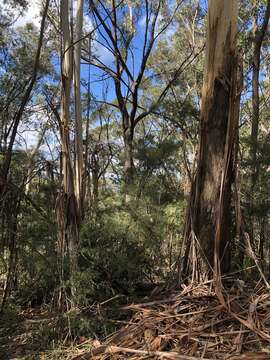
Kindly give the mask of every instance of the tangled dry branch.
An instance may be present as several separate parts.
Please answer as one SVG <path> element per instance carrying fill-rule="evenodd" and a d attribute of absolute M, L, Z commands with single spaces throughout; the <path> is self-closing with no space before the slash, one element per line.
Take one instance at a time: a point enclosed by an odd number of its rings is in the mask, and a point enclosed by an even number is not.
<path fill-rule="evenodd" d="M 265 287 L 256 287 L 234 281 L 232 286 L 224 294 L 227 304 L 226 308 L 220 303 L 212 288 L 212 283 L 192 285 L 183 288 L 181 292 L 172 295 L 164 299 L 146 303 L 129 305 L 125 309 L 134 311 L 134 315 L 128 324 L 108 338 L 102 345 L 93 343 L 92 351 L 80 354 L 72 360 L 105 360 L 112 359 L 116 360 L 129 359 L 179 359 L 183 360 L 204 359 L 225 359 L 230 360 L 243 359 L 247 360 L 256 359 L 270 359 L 269 345 L 270 339 L 270 294 Z"/>

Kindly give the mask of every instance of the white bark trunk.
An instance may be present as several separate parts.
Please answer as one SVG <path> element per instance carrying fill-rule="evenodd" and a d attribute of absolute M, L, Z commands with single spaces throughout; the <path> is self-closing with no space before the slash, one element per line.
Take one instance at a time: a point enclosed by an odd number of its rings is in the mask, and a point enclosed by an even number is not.
<path fill-rule="evenodd" d="M 62 143 L 63 163 L 64 187 L 66 193 L 68 194 L 73 193 L 71 158 L 69 140 L 70 106 L 71 80 L 72 82 L 72 54 L 71 39 L 69 21 L 69 0 L 61 0 L 61 26 L 63 41 L 63 47 L 62 70 L 62 86 L 61 109 L 61 123 L 62 127 L 61 132 Z"/>
<path fill-rule="evenodd" d="M 76 202 L 74 187 L 74 173 L 72 163 L 70 148 L 70 135 L 69 131 L 70 119 L 70 103 L 73 68 L 73 53 L 71 41 L 71 32 L 69 12 L 69 0 L 61 0 L 61 27 L 63 43 L 62 70 L 61 119 L 61 142 L 63 158 L 63 180 L 64 194 L 60 194 L 59 201 L 59 209 L 61 209 L 60 213 L 58 217 L 59 237 L 58 242 L 62 245 L 62 249 L 64 248 L 63 244 L 67 241 L 69 260 L 69 275 L 71 284 L 70 289 L 72 294 L 73 304 L 75 304 L 76 298 L 76 289 L 75 276 L 77 269 L 77 258 L 79 238 L 79 222 L 77 200 Z"/>
<path fill-rule="evenodd" d="M 83 209 L 82 188 L 83 166 L 83 153 L 82 126 L 81 103 L 81 99 L 80 82 L 81 78 L 80 69 L 81 47 L 81 43 L 83 22 L 83 8 L 84 0 L 78 0 L 77 5 L 76 17 L 75 24 L 75 32 L 74 59 L 74 83 L 75 105 L 75 144 L 76 148 L 75 169 L 75 192 L 79 213 L 81 216 Z"/>
<path fill-rule="evenodd" d="M 204 76 L 204 81 L 202 91 L 202 99 L 204 101 L 212 97 L 214 88 L 214 82 L 216 78 L 222 78 L 225 83 L 230 79 L 226 79 L 226 75 L 224 72 L 224 68 L 228 59 L 226 55 L 232 51 L 234 51 L 236 44 L 238 9 L 238 0 L 209 0 L 208 9 L 208 26 L 206 46 L 206 54 Z M 202 109 L 205 104 L 202 102 Z"/>
<path fill-rule="evenodd" d="M 45 135 L 46 130 L 46 126 L 44 126 L 39 136 L 38 141 L 36 145 L 32 150 L 29 156 L 28 160 L 27 177 L 26 181 L 25 190 L 26 195 L 29 194 L 30 189 L 31 179 L 33 168 L 33 164 L 34 158 L 41 146 Z"/>

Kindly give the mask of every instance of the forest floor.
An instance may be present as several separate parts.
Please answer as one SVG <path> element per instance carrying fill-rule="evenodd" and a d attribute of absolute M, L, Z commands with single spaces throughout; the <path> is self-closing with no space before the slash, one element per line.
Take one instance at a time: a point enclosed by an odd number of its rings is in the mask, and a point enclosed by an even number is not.
<path fill-rule="evenodd" d="M 155 299 L 146 299 L 142 302 L 125 305 L 119 303 L 112 305 L 108 313 L 109 303 L 96 304 L 77 313 L 74 318 L 76 327 L 86 314 L 89 326 L 96 326 L 96 335 L 92 336 L 85 331 L 85 336 L 77 336 L 74 342 L 68 339 L 69 334 L 66 320 L 59 321 L 59 315 L 53 314 L 47 310 L 39 308 L 23 311 L 16 315 L 11 312 L 0 319 L 0 360 L 95 360 L 150 359 L 193 360 L 197 359 L 260 360 L 270 360 L 270 291 L 261 284 L 236 283 L 237 286 L 224 291 L 225 304 L 221 303 L 220 299 L 214 291 L 211 283 L 186 286 L 174 292 Z M 57 343 L 55 334 L 62 333 L 62 339 Z"/>
<path fill-rule="evenodd" d="M 13 313 L 9 313 L 0 319 L 0 360 L 6 360 L 29 359 L 37 360 L 43 358 L 39 354 L 42 347 L 42 332 L 52 324 L 53 319 L 53 315 L 47 311 L 39 309 L 30 309 L 17 314 Z"/>
<path fill-rule="evenodd" d="M 4 314 L 0 316 L 0 360 L 69 360 L 82 351 L 89 351 L 92 347 L 100 345 L 98 338 L 104 338 L 112 333 L 123 324 L 122 320 L 130 317 L 131 312 L 127 311 L 121 311 L 120 309 L 126 302 L 120 296 L 116 296 L 111 299 L 113 304 L 107 307 L 107 301 L 84 308 L 62 314 L 50 310 L 50 308 L 38 307 L 19 311 L 15 308 L 7 308 Z M 120 297 L 121 306 L 118 301 Z"/>
<path fill-rule="evenodd" d="M 73 360 L 137 360 L 148 359 L 195 360 L 200 359 L 241 360 L 270 360 L 270 292 L 261 282 L 255 283 L 248 283 L 232 279 L 228 287 L 223 289 L 222 294 L 213 289 L 213 282 L 208 282 L 204 284 L 192 284 L 159 299 L 139 304 L 132 304 L 124 308 L 134 311 L 134 314 L 128 322 L 101 344 L 93 344 L 91 351 L 86 352 L 82 350 Z"/>

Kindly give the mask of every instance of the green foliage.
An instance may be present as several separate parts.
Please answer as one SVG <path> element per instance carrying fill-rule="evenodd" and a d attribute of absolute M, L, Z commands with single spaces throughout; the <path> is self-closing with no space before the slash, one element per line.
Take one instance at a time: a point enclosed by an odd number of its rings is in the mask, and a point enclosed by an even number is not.
<path fill-rule="evenodd" d="M 12 251 L 12 236 L 15 232 L 15 250 L 16 266 L 13 271 L 11 291 L 5 314 L 12 320 L 16 304 L 24 307 L 48 304 L 55 306 L 61 289 L 69 302 L 71 282 L 75 284 L 77 306 L 87 307 L 94 302 L 101 302 L 118 294 L 134 299 L 148 294 L 155 285 L 166 280 L 175 268 L 182 242 L 189 193 L 196 167 L 204 61 L 205 23 L 206 8 L 200 1 L 183 1 L 167 30 L 153 45 L 137 95 L 138 101 L 135 117 L 149 109 L 149 114 L 134 127 L 132 144 L 134 167 L 131 184 L 124 184 L 126 152 L 123 140 L 123 132 L 131 119 L 123 126 L 119 103 L 112 89 L 113 79 L 117 82 L 114 62 L 104 61 L 104 67 L 113 65 L 111 71 L 104 71 L 101 62 L 98 70 L 92 65 L 82 67 L 81 87 L 83 127 L 84 137 L 89 119 L 89 137 L 83 141 L 84 158 L 88 157 L 83 179 L 86 191 L 84 215 L 80 229 L 78 268 L 71 281 L 69 271 L 68 235 L 64 240 L 62 252 L 60 252 L 56 205 L 63 186 L 61 135 L 59 129 L 61 75 L 58 57 L 60 46 L 54 26 L 58 26 L 56 8 L 51 4 L 37 81 L 19 127 L 13 152 L 7 190 L 0 204 L 1 233 L 0 244 L 0 261 L 1 285 L 4 284 Z M 261 235 L 264 229 L 265 248 L 269 247 L 270 178 L 269 111 L 269 92 L 268 39 L 263 45 L 260 80 L 260 112 L 256 165 L 251 155 L 251 130 L 252 110 L 251 87 L 253 63 L 252 28 L 253 15 L 258 14 L 260 23 L 266 1 L 257 2 L 255 7 L 247 0 L 241 0 L 239 46 L 243 53 L 244 77 L 245 86 L 241 100 L 239 174 L 241 207 L 247 233 L 253 229 L 255 251 L 258 255 Z M 32 23 L 22 27 L 2 26 L 0 36 L 0 169 L 2 164 L 14 118 L 32 73 L 38 39 L 38 30 Z M 118 4 L 119 50 L 135 78 L 139 68 L 139 53 L 143 52 L 141 42 L 146 3 L 137 0 L 132 2 L 133 19 L 131 24 L 130 10 L 126 1 Z M 64 340 L 67 335 L 72 339 L 82 335 L 91 336 L 112 331 L 112 325 L 105 323 L 105 331 L 100 322 L 76 312 L 58 316 L 53 326 L 41 328 L 36 341 L 52 344 Z M 121 64 L 119 71 L 122 75 L 121 88 L 127 111 L 130 115 L 134 99 L 131 78 Z M 31 153 L 37 138 L 24 142 L 24 132 L 39 133 L 43 125 L 46 130 L 40 149 L 33 156 L 30 180 L 28 175 Z M 238 257 L 241 240 L 236 235 L 233 246 L 233 266 L 237 269 L 252 265 L 253 261 L 245 256 L 243 261 Z M 70 151 L 73 163 L 76 157 L 74 136 L 75 108 L 72 93 L 70 108 Z M 161 14 L 158 18 L 156 33 L 171 17 L 171 2 L 162 1 Z M 82 44 L 85 63 L 90 55 L 102 59 L 93 48 L 93 54 L 87 54 L 88 36 Z M 259 169 L 256 184 L 252 184 L 252 172 L 255 164 Z M 149 13 L 155 13 L 158 1 L 149 1 Z M 199 54 L 190 64 L 185 63 L 188 55 Z M 164 97 L 159 96 L 173 78 L 173 80 Z M 25 1 L 13 1 L 12 5 L 18 3 L 25 7 Z M 0 22 L 6 17 L 0 9 Z M 262 219 L 266 219 L 266 229 L 262 228 Z M 96 39 L 108 45 L 105 32 L 105 39 Z M 97 8 L 105 14 L 101 2 Z M 104 7 L 111 7 L 110 2 L 104 1 Z M 181 70 L 174 80 L 175 69 Z"/>
<path fill-rule="evenodd" d="M 144 272 L 151 267 L 151 259 L 147 257 L 147 250 L 142 243 L 142 234 L 132 219 L 127 212 L 121 211 L 115 215 L 109 214 L 104 215 L 102 221 L 98 223 L 90 223 L 85 225 L 82 231 L 81 263 L 82 269 L 88 267 L 87 271 L 93 281 L 89 283 L 88 291 L 91 290 L 91 283 L 93 287 L 93 294 L 103 297 L 112 295 L 119 292 L 129 294 L 133 292 L 135 285 L 145 280 L 145 276 Z"/>
<path fill-rule="evenodd" d="M 137 200 L 134 204 L 130 203 L 120 208 L 115 205 L 106 208 L 99 213 L 96 222 L 91 222 L 84 225 L 81 234 L 81 247 L 79 264 L 81 271 L 78 277 L 79 291 L 84 298 L 104 298 L 120 293 L 132 295 L 145 283 L 159 281 L 166 275 L 166 263 L 168 255 L 164 240 L 168 233 L 171 233 L 175 242 L 179 242 L 174 244 L 173 256 L 177 256 L 177 249 L 180 244 L 179 236 L 182 230 L 181 223 L 185 204 L 179 206 L 177 202 L 160 208 L 144 200 Z M 112 199 L 106 199 L 106 202 L 111 204 Z"/>

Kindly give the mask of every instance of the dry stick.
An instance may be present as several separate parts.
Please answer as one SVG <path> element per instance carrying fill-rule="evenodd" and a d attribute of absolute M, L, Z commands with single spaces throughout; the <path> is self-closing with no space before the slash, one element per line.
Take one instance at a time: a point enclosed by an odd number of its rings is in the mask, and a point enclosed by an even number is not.
<path fill-rule="evenodd" d="M 269 342 L 270 340 L 270 336 L 264 332 L 260 330 L 252 324 L 250 323 L 246 320 L 241 318 L 230 310 L 227 305 L 226 307 L 229 315 L 230 315 L 237 320 L 242 324 L 252 331 L 255 332 L 264 339 Z M 194 333 L 203 331 L 207 329 L 208 327 L 219 324 L 223 322 L 229 320 L 227 319 L 220 319 L 222 320 L 218 320 L 213 323 L 212 321 L 204 325 L 202 325 L 193 330 Z M 244 311 L 240 313 L 242 314 L 246 312 L 247 311 Z M 235 299 L 231 299 L 230 302 L 231 302 Z M 217 306 L 216 309 L 218 308 Z"/>
<path fill-rule="evenodd" d="M 270 336 L 266 333 L 255 327 L 255 325 L 251 323 L 247 320 L 241 318 L 236 314 L 232 311 L 230 309 L 224 302 L 224 297 L 220 290 L 218 294 L 222 303 L 230 315 L 237 320 L 246 327 L 252 331 L 257 333 L 261 337 L 270 343 Z M 230 117 L 231 126 L 233 126 L 234 121 L 238 111 L 238 107 L 237 107 L 241 92 L 241 87 L 242 83 L 238 84 L 237 81 L 237 76 L 235 75 L 232 80 L 237 83 L 233 83 L 235 93 L 232 94 L 230 106 Z M 242 222 L 241 209 L 237 209 L 241 212 L 238 220 L 240 221 L 240 228 L 243 232 L 247 244 L 247 248 L 258 269 L 259 272 L 265 284 L 269 290 L 270 286 L 265 277 L 260 267 L 257 259 L 252 248 L 248 237 L 243 230 Z M 225 170 L 226 172 L 229 164 L 228 159 L 230 157 L 226 157 L 226 164 Z M 221 189 L 221 195 L 223 192 L 223 185 Z M 225 178 L 225 176 L 222 177 Z M 218 279 L 221 280 L 221 278 Z M 236 66 L 237 68 L 237 63 Z"/>
<path fill-rule="evenodd" d="M 231 76 L 231 87 L 229 97 L 229 113 L 227 129 L 225 148 L 224 153 L 224 162 L 222 171 L 222 175 L 220 187 L 220 195 L 218 207 L 218 222 L 217 220 L 215 239 L 214 245 L 215 249 L 214 254 L 214 274 L 215 282 L 214 282 L 216 294 L 220 301 L 224 306 L 226 308 L 225 300 L 222 291 L 222 281 L 220 265 L 220 253 L 221 231 L 223 215 L 223 211 L 225 191 L 227 177 L 230 164 L 232 159 L 234 147 L 237 140 L 237 127 L 239 116 L 239 111 L 241 90 L 238 87 L 238 81 L 239 73 L 238 69 L 239 59 L 234 53 L 233 62 L 233 68 Z"/>
<path fill-rule="evenodd" d="M 165 359 L 182 360 L 196 360 L 200 359 L 204 360 L 205 358 L 199 357 L 201 358 L 190 356 L 182 355 L 176 352 L 172 352 L 168 353 L 168 352 L 157 351 L 153 351 L 137 350 L 128 348 L 113 346 L 109 346 L 106 352 L 113 352 L 111 353 L 121 352 L 132 353 L 136 354 L 154 356 L 158 356 Z"/>
<path fill-rule="evenodd" d="M 76 357 L 71 360 L 88 360 L 92 359 L 95 355 L 97 355 L 101 353 L 112 354 L 116 353 L 121 352 L 132 354 L 144 355 L 149 356 L 157 356 L 161 358 L 162 359 L 183 360 L 208 360 L 205 358 L 182 355 L 176 352 L 169 352 L 155 351 L 137 350 L 123 347 L 115 346 L 102 346 L 102 351 L 97 351 L 93 350 L 92 352 L 82 355 Z M 99 348 L 95 350 L 101 350 L 100 348 Z"/>
<path fill-rule="evenodd" d="M 88 353 L 75 358 L 76 360 L 91 359 L 95 356 L 112 352 L 126 352 L 134 354 L 141 354 L 142 356 L 146 355 L 153 356 L 158 356 L 164 359 L 194 359 L 194 358 L 183 355 L 173 352 L 151 352 L 144 350 L 139 350 L 115 346 L 105 345 L 97 348 L 92 351 L 92 353 Z M 237 315 L 228 310 L 228 312 L 231 316 L 249 329 L 249 330 L 243 330 L 231 332 L 228 332 L 228 334 L 243 334 L 251 331 L 255 332 L 260 336 L 269 342 L 270 336 L 262 331 L 257 329 L 254 325 L 243 319 L 239 317 L 249 310 L 246 310 L 241 312 Z M 224 318 L 216 321 L 210 321 L 203 325 L 199 326 L 192 331 L 193 334 L 200 333 L 204 331 L 208 328 L 226 321 L 228 320 L 228 318 Z M 125 331 L 120 334 L 120 338 L 126 333 L 130 332 L 130 329 L 125 328 Z M 268 303 L 262 304 L 257 308 L 261 308 L 270 304 Z M 212 334 L 204 335 L 209 337 L 214 335 L 219 336 L 223 334 Z M 222 307 L 220 304 L 217 308 L 216 306 L 211 310 L 216 310 Z M 176 334 L 185 334 L 188 332 L 184 331 L 184 332 L 181 331 Z M 231 302 L 236 299 L 230 299 L 230 303 Z"/>
<path fill-rule="evenodd" d="M 268 290 L 269 288 L 270 290 L 270 286 L 261 268 L 257 259 L 257 257 L 253 250 L 251 245 L 250 242 L 248 234 L 245 232 L 244 231 L 244 236 L 246 243 L 248 252 L 250 256 L 254 261 L 257 268 Z"/>
<path fill-rule="evenodd" d="M 241 318 L 237 315 L 231 311 L 229 310 L 228 310 L 230 315 L 233 317 L 246 327 L 252 331 L 257 333 L 260 337 L 269 342 L 270 342 L 270 335 L 269 335 L 266 333 L 257 328 L 255 325 L 246 320 Z"/>
<path fill-rule="evenodd" d="M 175 297 L 166 299 L 159 300 L 148 302 L 136 304 L 126 305 L 121 308 L 123 310 L 130 310 L 128 309 L 134 310 L 139 309 L 142 307 L 150 306 L 154 305 L 165 304 L 174 303 L 176 300 L 176 295 Z M 186 290 L 184 290 L 184 292 L 177 296 L 181 301 L 182 296 L 186 296 L 189 293 L 199 288 L 203 285 L 207 285 L 213 283 L 213 279 L 204 282 Z M 245 268 L 244 269 L 235 271 L 222 276 L 222 279 L 226 279 L 231 277 L 231 276 L 248 270 L 253 269 L 257 265 L 253 265 Z M 192 299 L 191 297 L 188 299 Z M 210 293 L 209 296 L 211 296 Z"/>

